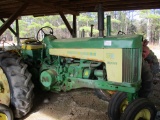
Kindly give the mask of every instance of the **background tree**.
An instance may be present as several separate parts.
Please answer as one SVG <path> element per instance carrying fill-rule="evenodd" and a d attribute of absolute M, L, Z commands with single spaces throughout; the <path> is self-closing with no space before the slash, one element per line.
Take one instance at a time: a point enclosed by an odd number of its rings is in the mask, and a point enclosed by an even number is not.
<path fill-rule="evenodd" d="M 105 29 L 104 34 L 106 34 L 106 17 L 107 15 L 111 15 L 111 26 L 112 26 L 111 30 L 111 34 L 113 35 L 117 35 L 118 31 L 122 31 L 127 34 L 143 34 L 145 39 L 146 38 L 151 42 L 149 43 L 155 44 L 160 43 L 160 21 L 159 23 L 160 15 L 160 11 L 159 9 L 155 10 L 151 9 L 152 10 L 130 11 L 117 11 L 105 12 Z M 45 16 L 39 17 L 25 16 L 21 17 L 21 21 L 19 19 L 20 37 L 24 38 L 31 37 L 36 37 L 38 31 L 41 27 L 48 26 L 52 27 L 54 31 L 54 35 L 58 38 L 70 38 L 71 36 L 63 21 L 59 15 L 56 15 L 52 16 Z M 82 13 L 78 16 L 77 17 L 77 37 L 81 37 L 82 30 L 86 31 L 85 32 L 85 37 L 90 37 L 91 27 L 91 25 L 94 25 L 93 30 L 93 35 L 94 37 L 98 36 L 98 22 L 97 13 L 93 12 L 89 13 Z M 7 28 L 7 30 L 1 37 L 5 36 L 8 40 L 14 38 L 14 36 Z M 72 27 L 73 16 L 71 15 L 65 15 L 71 26 Z M 15 31 L 16 27 L 14 22 L 11 26 Z M 40 33 L 39 38 L 43 37 Z M 2 25 L 2 22 L 0 22 L 0 25 Z"/>

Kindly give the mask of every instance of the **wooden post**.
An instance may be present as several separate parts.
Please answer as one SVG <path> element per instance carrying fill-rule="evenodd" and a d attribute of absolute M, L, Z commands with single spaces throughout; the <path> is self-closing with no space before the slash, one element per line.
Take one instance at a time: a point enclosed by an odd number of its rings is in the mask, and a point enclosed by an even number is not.
<path fill-rule="evenodd" d="M 21 45 L 20 44 L 19 31 L 19 23 L 17 18 L 16 21 L 16 30 L 17 36 L 16 34 L 17 40 L 17 46 Z"/>
<path fill-rule="evenodd" d="M 73 15 L 73 30 L 72 35 L 75 39 L 77 36 L 77 29 L 76 26 L 77 28 L 76 19 L 76 15 Z"/>

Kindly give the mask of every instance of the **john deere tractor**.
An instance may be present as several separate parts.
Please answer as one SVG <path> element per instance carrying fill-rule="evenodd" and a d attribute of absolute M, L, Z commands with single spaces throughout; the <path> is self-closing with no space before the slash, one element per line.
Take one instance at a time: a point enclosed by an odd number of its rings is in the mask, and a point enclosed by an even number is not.
<path fill-rule="evenodd" d="M 143 35 L 124 35 L 110 36 L 110 20 L 109 20 L 107 37 L 103 35 L 103 28 L 99 26 L 100 36 L 95 38 L 81 38 L 61 39 L 57 39 L 53 34 L 52 28 L 48 27 L 44 27 L 39 30 L 36 40 L 32 39 L 26 40 L 22 45 L 21 52 L 21 56 L 8 52 L 4 52 L 0 53 L 0 65 L 1 69 L 0 80 L 0 102 L 11 107 L 16 118 L 19 118 L 27 114 L 31 110 L 33 99 L 33 84 L 31 81 L 31 76 L 38 76 L 34 79 L 39 79 L 44 90 L 57 92 L 70 90 L 80 88 L 90 88 L 107 91 L 114 91 L 114 94 L 109 102 L 108 115 L 111 120 L 154 120 L 156 112 L 156 108 L 147 98 L 151 90 L 152 80 L 152 73 L 149 64 L 142 57 L 142 47 Z M 44 38 L 41 42 L 38 37 L 40 32 L 44 33 Z M 50 33 L 45 33 L 45 28 L 49 29 Z M 3 113 L 2 114 L 7 116 L 7 114 Z"/>
<path fill-rule="evenodd" d="M 39 75 L 40 82 L 44 89 L 48 91 L 56 91 L 54 92 L 67 91 L 79 88 L 91 88 L 106 91 L 114 91 L 114 94 L 109 102 L 108 115 L 111 120 L 137 120 L 141 119 L 148 120 L 153 120 L 156 113 L 156 109 L 152 103 L 147 99 L 152 87 L 152 72 L 149 63 L 142 58 L 142 47 L 143 35 L 122 35 L 112 36 L 93 38 L 87 38 L 57 39 L 53 34 L 53 30 L 49 27 L 42 27 L 38 32 L 44 33 L 44 39 L 40 42 L 37 36 L 37 40 L 29 40 L 25 42 L 22 46 L 22 54 L 24 59 L 28 65 L 32 66 L 32 71 L 38 71 Z M 48 34 L 44 32 L 46 28 L 51 30 Z"/>

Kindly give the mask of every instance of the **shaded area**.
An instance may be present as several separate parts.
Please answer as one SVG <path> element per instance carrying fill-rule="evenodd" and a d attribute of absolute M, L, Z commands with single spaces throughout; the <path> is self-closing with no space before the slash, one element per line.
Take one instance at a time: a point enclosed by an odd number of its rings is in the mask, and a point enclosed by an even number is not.
<path fill-rule="evenodd" d="M 101 100 L 94 95 L 94 90 L 88 89 L 78 89 L 68 92 L 58 93 L 60 94 L 48 92 L 36 91 L 35 100 L 35 102 L 32 111 L 24 118 L 18 120 L 107 120 L 107 116 L 106 114 L 107 110 L 108 102 Z"/>

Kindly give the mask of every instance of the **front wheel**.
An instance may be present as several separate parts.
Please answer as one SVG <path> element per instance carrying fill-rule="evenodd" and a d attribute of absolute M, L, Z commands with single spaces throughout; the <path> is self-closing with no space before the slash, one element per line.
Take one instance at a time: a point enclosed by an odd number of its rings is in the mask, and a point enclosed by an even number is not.
<path fill-rule="evenodd" d="M 122 92 L 116 92 L 112 97 L 109 103 L 108 110 L 108 116 L 110 119 L 111 120 L 119 120 L 119 119 L 121 115 L 124 111 L 128 104 L 127 95 L 126 93 Z"/>
<path fill-rule="evenodd" d="M 156 111 L 157 113 L 155 106 L 148 100 L 144 98 L 139 98 L 141 99 L 137 99 L 133 101 L 133 102 L 129 104 L 122 115 L 120 120 L 154 120 L 156 115 Z"/>
<path fill-rule="evenodd" d="M 5 105 L 1 104 L 0 105 L 0 120 L 13 120 L 13 114 L 10 108 Z"/>

